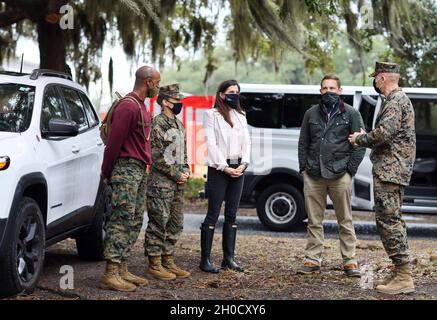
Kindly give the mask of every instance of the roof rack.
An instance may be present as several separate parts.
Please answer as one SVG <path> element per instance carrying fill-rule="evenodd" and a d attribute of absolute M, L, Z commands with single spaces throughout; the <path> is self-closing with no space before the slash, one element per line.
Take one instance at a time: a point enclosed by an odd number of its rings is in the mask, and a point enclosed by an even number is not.
<path fill-rule="evenodd" d="M 14 72 L 12 71 L 0 70 L 0 74 L 10 75 L 15 76 L 20 76 L 29 75 L 28 73 Z"/>
<path fill-rule="evenodd" d="M 63 78 L 69 80 L 73 81 L 72 76 L 66 73 L 58 71 L 47 69 L 35 69 L 36 70 L 33 70 L 31 76 L 30 74 L 30 78 L 31 80 L 35 80 L 37 79 L 41 76 L 46 76 Z"/>

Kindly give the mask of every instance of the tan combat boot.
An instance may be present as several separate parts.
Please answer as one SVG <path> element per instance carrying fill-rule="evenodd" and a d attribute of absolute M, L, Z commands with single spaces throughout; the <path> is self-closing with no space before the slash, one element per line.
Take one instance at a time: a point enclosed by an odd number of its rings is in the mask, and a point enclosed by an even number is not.
<path fill-rule="evenodd" d="M 169 272 L 162 266 L 161 261 L 161 256 L 157 256 L 155 257 L 149 256 L 149 266 L 147 272 L 150 275 L 159 280 L 168 281 L 174 280 L 176 279 L 176 275 L 170 272 Z"/>
<path fill-rule="evenodd" d="M 394 270 L 389 274 L 383 278 L 379 280 L 374 281 L 374 284 L 375 288 L 380 285 L 385 285 L 389 284 L 392 279 L 395 278 L 396 274 L 396 270 Z"/>
<path fill-rule="evenodd" d="M 396 274 L 388 284 L 384 285 L 380 285 L 376 287 L 376 290 L 381 293 L 394 295 L 411 293 L 415 292 L 415 288 L 411 274 L 410 268 L 408 264 L 402 266 L 396 267 Z"/>
<path fill-rule="evenodd" d="M 147 279 L 131 274 L 128 270 L 128 266 L 127 262 L 123 262 L 120 264 L 120 268 L 119 273 L 122 279 L 129 282 L 134 284 L 138 286 L 147 286 L 149 282 L 148 281 Z"/>
<path fill-rule="evenodd" d="M 179 278 L 181 279 L 190 277 L 190 273 L 180 268 L 176 265 L 175 265 L 173 256 L 169 255 L 165 255 L 167 256 L 162 256 L 162 265 L 165 269 L 174 274 Z"/>
<path fill-rule="evenodd" d="M 105 290 L 111 290 L 125 292 L 132 292 L 136 290 L 136 286 L 133 284 L 122 279 L 119 273 L 120 264 L 111 261 L 107 261 L 106 270 L 100 282 L 99 287 Z"/>

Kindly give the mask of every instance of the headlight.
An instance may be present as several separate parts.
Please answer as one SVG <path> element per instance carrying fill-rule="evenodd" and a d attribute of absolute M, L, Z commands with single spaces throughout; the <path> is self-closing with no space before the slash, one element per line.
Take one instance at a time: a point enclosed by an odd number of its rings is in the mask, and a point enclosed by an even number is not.
<path fill-rule="evenodd" d="M 1 170 L 5 170 L 9 167 L 10 163 L 10 158 L 6 156 L 0 156 L 0 172 Z"/>

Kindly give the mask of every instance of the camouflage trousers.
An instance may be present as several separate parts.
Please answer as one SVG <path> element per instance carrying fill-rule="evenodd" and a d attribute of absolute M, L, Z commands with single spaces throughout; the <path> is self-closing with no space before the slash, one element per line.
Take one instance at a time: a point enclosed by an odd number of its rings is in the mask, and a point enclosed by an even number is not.
<path fill-rule="evenodd" d="M 183 190 L 161 189 L 154 187 L 148 187 L 147 196 L 147 201 L 148 225 L 145 234 L 145 240 L 144 247 L 146 256 L 150 256 L 173 255 L 175 246 L 183 230 Z"/>
<path fill-rule="evenodd" d="M 114 262 L 122 262 L 127 260 L 132 246 L 137 240 L 142 227 L 145 208 L 145 202 L 147 179 L 146 165 L 140 161 L 133 159 L 118 159 L 111 176 L 112 190 L 112 202 L 113 210 L 107 229 L 107 236 L 105 240 L 105 248 L 104 255 L 106 260 L 110 260 Z"/>
<path fill-rule="evenodd" d="M 406 224 L 402 217 L 401 210 L 405 187 L 397 184 L 382 181 L 378 177 L 374 177 L 374 184 L 375 212 L 376 224 L 385 250 L 390 258 L 396 266 L 406 265 L 410 262 L 407 238 Z"/>

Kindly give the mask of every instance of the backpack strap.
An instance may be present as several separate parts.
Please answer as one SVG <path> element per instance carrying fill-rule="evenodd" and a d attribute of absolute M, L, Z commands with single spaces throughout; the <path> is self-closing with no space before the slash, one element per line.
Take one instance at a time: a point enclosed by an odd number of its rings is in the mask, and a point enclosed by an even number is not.
<path fill-rule="evenodd" d="M 111 123 L 112 115 L 117 106 L 123 101 L 129 100 L 137 105 L 139 109 L 141 117 L 141 120 L 140 125 L 142 128 L 144 138 L 148 141 L 150 140 L 150 135 L 151 131 L 150 131 L 148 136 L 146 136 L 145 127 L 146 127 L 145 122 L 143 110 L 139 102 L 134 98 L 129 96 L 126 96 L 121 98 L 113 104 L 105 117 L 105 118 L 102 123 L 104 124 L 106 123 L 110 124 Z"/>

